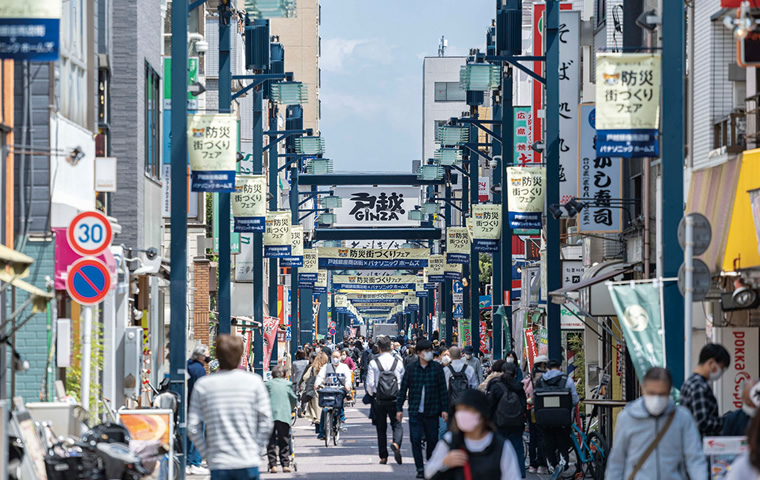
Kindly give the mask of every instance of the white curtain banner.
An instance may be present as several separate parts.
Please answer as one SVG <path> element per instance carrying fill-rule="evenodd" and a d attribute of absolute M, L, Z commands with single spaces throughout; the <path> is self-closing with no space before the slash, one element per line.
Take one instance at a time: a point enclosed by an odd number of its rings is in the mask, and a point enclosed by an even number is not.
<path fill-rule="evenodd" d="M 235 176 L 237 152 L 237 117 L 230 114 L 193 114 L 188 116 L 187 138 L 188 144 L 188 154 L 192 173 L 191 190 L 195 192 L 235 192 Z"/>
<path fill-rule="evenodd" d="M 284 212 L 268 212 L 266 218 L 266 230 L 263 236 L 264 248 L 264 256 L 267 258 L 283 258 L 291 256 L 292 239 L 290 234 L 291 228 L 291 213 L 286 211 Z"/>
<path fill-rule="evenodd" d="M 470 258 L 470 241 L 468 227 L 450 227 L 446 229 L 446 260 L 448 263 L 469 264 Z"/>
<path fill-rule="evenodd" d="M 232 197 L 232 211 L 234 218 L 234 231 L 239 232 L 265 232 L 266 228 L 266 176 L 236 175 L 236 190 Z"/>

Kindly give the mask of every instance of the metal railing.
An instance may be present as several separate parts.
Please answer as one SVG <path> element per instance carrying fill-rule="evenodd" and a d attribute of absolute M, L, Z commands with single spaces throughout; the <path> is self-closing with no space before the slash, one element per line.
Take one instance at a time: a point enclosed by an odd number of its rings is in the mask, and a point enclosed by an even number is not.
<path fill-rule="evenodd" d="M 760 93 L 745 99 L 746 119 L 746 128 L 745 139 L 748 148 L 756 148 L 760 143 L 759 139 L 760 135 Z"/>
<path fill-rule="evenodd" d="M 744 109 L 738 109 L 715 123 L 713 127 L 714 128 L 713 147 L 715 149 L 726 148 L 727 153 L 739 153 L 745 150 L 746 146 L 746 139 L 747 123 Z"/>

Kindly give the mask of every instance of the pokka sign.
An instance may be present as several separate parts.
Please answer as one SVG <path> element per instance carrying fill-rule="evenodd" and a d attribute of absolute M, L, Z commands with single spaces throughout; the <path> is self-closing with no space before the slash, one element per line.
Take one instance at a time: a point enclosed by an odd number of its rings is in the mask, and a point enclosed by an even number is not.
<path fill-rule="evenodd" d="M 353 227 L 357 226 L 370 227 L 385 227 L 418 226 L 419 222 L 408 219 L 408 212 L 420 205 L 420 187 L 370 186 L 337 186 L 333 188 L 335 195 L 342 198 L 342 207 L 334 209 L 336 217 L 333 227 Z"/>

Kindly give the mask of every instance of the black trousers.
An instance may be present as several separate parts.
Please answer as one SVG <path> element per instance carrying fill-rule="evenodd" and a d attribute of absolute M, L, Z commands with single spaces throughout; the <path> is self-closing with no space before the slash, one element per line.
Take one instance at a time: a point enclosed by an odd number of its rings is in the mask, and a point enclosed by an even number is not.
<path fill-rule="evenodd" d="M 572 440 L 570 436 L 571 432 L 571 427 L 564 427 L 560 428 L 546 428 L 542 430 L 543 444 L 543 451 L 549 466 L 557 466 L 559 462 L 559 453 L 563 456 L 568 463 L 569 461 L 569 452 L 573 447 Z"/>
<path fill-rule="evenodd" d="M 278 449 L 280 462 L 283 467 L 289 467 L 290 463 L 290 442 L 289 438 L 290 430 L 290 424 L 279 421 L 274 421 L 274 427 L 268 443 L 267 452 L 269 468 L 277 466 L 278 454 Z"/>
<path fill-rule="evenodd" d="M 390 405 L 379 405 L 375 402 L 374 407 L 374 425 L 375 423 L 378 439 L 379 458 L 384 459 L 388 459 L 387 440 L 387 433 L 388 419 L 390 422 L 393 442 L 400 447 L 402 442 L 403 434 L 403 428 L 401 422 L 398 421 L 396 415 L 397 412 L 395 403 Z"/>

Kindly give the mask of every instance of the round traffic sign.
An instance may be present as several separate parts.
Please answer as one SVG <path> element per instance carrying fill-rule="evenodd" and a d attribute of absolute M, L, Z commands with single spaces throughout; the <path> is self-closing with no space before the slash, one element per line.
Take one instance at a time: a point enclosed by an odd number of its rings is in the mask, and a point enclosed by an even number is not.
<path fill-rule="evenodd" d="M 329 327 L 332 329 L 335 329 L 336 327 L 336 322 L 332 321 L 329 323 Z"/>
<path fill-rule="evenodd" d="M 96 256 L 105 250 L 110 246 L 112 239 L 112 228 L 106 216 L 97 211 L 88 211 L 78 215 L 72 220 L 67 229 L 67 240 L 72 249 L 81 255 L 89 255 Z"/>
<path fill-rule="evenodd" d="M 695 212 L 686 215 L 693 219 L 693 254 L 696 256 L 703 254 L 708 248 L 711 242 L 712 234 L 710 221 L 704 215 Z M 680 247 L 685 250 L 686 243 L 686 219 L 685 217 L 680 221 L 677 233 L 677 237 Z"/>
<path fill-rule="evenodd" d="M 328 333 L 332 336 L 336 335 L 336 331 L 335 328 L 331 328 Z"/>
<path fill-rule="evenodd" d="M 701 259 L 693 259 L 693 266 L 694 270 L 693 275 L 693 301 L 701 301 L 705 299 L 710 289 L 712 283 L 711 278 L 711 274 L 708 266 Z M 678 272 L 678 278 L 677 282 L 679 290 L 683 295 L 686 291 L 685 276 L 685 265 L 682 264 Z"/>
<path fill-rule="evenodd" d="M 98 259 L 90 258 L 83 258 L 74 262 L 69 269 L 66 281 L 66 289 L 73 300 L 83 305 L 91 305 L 96 304 L 103 300 L 108 293 L 111 283 L 111 275 L 105 263 Z"/>

